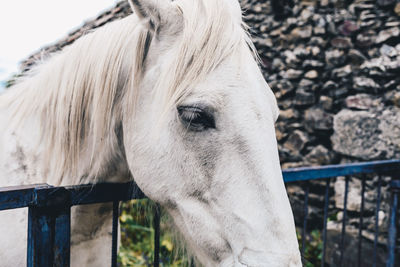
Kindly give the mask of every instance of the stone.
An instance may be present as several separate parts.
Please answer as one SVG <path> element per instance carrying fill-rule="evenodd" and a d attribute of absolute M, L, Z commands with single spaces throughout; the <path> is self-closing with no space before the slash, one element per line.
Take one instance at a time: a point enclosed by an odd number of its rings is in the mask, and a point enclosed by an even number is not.
<path fill-rule="evenodd" d="M 353 88 L 359 91 L 369 91 L 376 92 L 379 90 L 380 86 L 372 79 L 367 77 L 362 76 L 360 77 L 354 77 L 353 82 Z"/>
<path fill-rule="evenodd" d="M 312 108 L 307 110 L 306 111 L 304 117 L 305 122 L 304 123 L 306 128 L 308 132 L 312 133 L 316 130 L 331 130 L 333 127 L 333 115 L 329 113 L 326 112 L 320 108 Z"/>
<path fill-rule="evenodd" d="M 375 43 L 379 44 L 387 41 L 392 38 L 399 37 L 400 33 L 400 29 L 398 27 L 394 27 L 386 30 L 380 31 L 377 38 L 376 37 Z"/>
<path fill-rule="evenodd" d="M 386 21 L 385 25 L 384 26 L 385 28 L 398 27 L 400 26 L 400 21 Z"/>
<path fill-rule="evenodd" d="M 341 65 L 345 62 L 346 58 L 343 51 L 336 49 L 332 50 L 329 50 L 325 52 L 325 59 L 327 64 L 334 66 Z"/>
<path fill-rule="evenodd" d="M 283 120 L 288 120 L 295 119 L 299 117 L 298 111 L 297 111 L 293 109 L 288 109 L 286 110 L 280 110 L 280 113 L 279 118 Z"/>
<path fill-rule="evenodd" d="M 289 65 L 295 65 L 300 62 L 299 60 L 293 52 L 294 51 L 289 50 L 285 50 L 283 53 L 283 54 L 285 58 L 285 63 Z"/>
<path fill-rule="evenodd" d="M 380 27 L 382 23 L 378 20 L 374 19 L 369 19 L 371 20 L 363 21 L 362 22 L 361 21 L 360 28 L 365 29 L 376 29 Z"/>
<path fill-rule="evenodd" d="M 295 96 L 294 103 L 297 106 L 302 106 L 311 105 L 315 103 L 315 95 L 312 93 L 305 91 L 307 90 L 302 89 L 298 89 Z"/>
<path fill-rule="evenodd" d="M 315 85 L 315 82 L 308 79 L 301 79 L 301 80 L 298 85 L 299 88 L 307 90 L 312 90 L 314 85 Z"/>
<path fill-rule="evenodd" d="M 348 20 L 347 20 L 343 22 L 343 23 L 338 29 L 341 34 L 346 36 L 350 36 L 352 35 L 359 30 L 359 28 L 356 23 L 356 22 Z"/>
<path fill-rule="evenodd" d="M 313 46 L 311 47 L 307 47 L 307 49 L 311 51 L 312 55 L 315 57 L 320 55 L 321 51 L 321 49 L 317 46 Z"/>
<path fill-rule="evenodd" d="M 306 165 L 302 162 L 287 162 L 283 164 L 282 165 L 282 169 L 286 169 L 295 168 L 303 167 Z"/>
<path fill-rule="evenodd" d="M 304 60 L 302 66 L 302 67 L 306 69 L 313 68 L 323 68 L 325 66 L 323 62 L 316 60 Z"/>
<path fill-rule="evenodd" d="M 397 1 L 395 0 L 377 0 L 378 5 L 384 7 L 391 6 Z"/>
<path fill-rule="evenodd" d="M 311 164 L 320 166 L 321 165 L 327 165 L 331 163 L 334 157 L 334 153 L 325 147 L 321 145 L 319 145 L 315 147 L 305 156 L 305 160 Z"/>
<path fill-rule="evenodd" d="M 379 72 L 384 72 L 386 71 L 385 62 L 382 58 L 373 58 L 373 59 L 366 61 L 359 67 L 367 72 L 373 70 L 375 70 Z"/>
<path fill-rule="evenodd" d="M 326 92 L 333 90 L 336 90 L 338 88 L 338 84 L 330 80 L 326 82 L 325 82 L 323 86 L 322 85 L 322 89 L 325 93 Z"/>
<path fill-rule="evenodd" d="M 392 90 L 394 91 L 387 92 L 384 96 L 385 101 L 386 101 L 400 108 L 400 90 Z"/>
<path fill-rule="evenodd" d="M 261 5 L 257 4 L 255 4 L 252 9 L 255 13 L 261 13 L 263 8 L 262 7 Z"/>
<path fill-rule="evenodd" d="M 313 28 L 313 33 L 316 35 L 324 35 L 326 32 L 325 27 L 324 27 L 317 26 Z"/>
<path fill-rule="evenodd" d="M 345 104 L 347 108 L 352 109 L 363 110 L 367 110 L 371 108 L 372 106 L 376 105 L 374 99 L 371 95 L 365 94 L 356 94 L 358 95 L 348 96 L 345 100 Z"/>
<path fill-rule="evenodd" d="M 321 95 L 320 98 L 319 103 L 322 108 L 327 111 L 333 110 L 332 109 L 333 105 L 333 101 L 332 98 L 324 95 Z"/>
<path fill-rule="evenodd" d="M 357 45 L 360 47 L 364 48 L 368 48 L 375 43 L 376 39 L 376 35 L 375 31 L 366 31 L 357 35 L 356 40 Z"/>
<path fill-rule="evenodd" d="M 395 88 L 399 83 L 398 81 L 394 80 L 390 80 L 389 82 L 384 84 L 383 87 L 385 91 L 391 90 Z"/>
<path fill-rule="evenodd" d="M 333 77 L 340 78 L 348 76 L 352 73 L 352 69 L 351 65 L 346 65 L 346 66 L 339 68 L 334 69 L 332 72 Z"/>
<path fill-rule="evenodd" d="M 293 52 L 297 58 L 304 59 L 308 57 L 309 57 L 310 53 L 310 50 L 303 47 L 297 46 L 296 47 Z"/>
<path fill-rule="evenodd" d="M 360 13 L 359 17 L 361 21 L 366 21 L 375 20 L 377 16 L 376 15 L 373 11 L 369 10 L 365 10 Z"/>
<path fill-rule="evenodd" d="M 356 2 L 353 6 L 354 10 L 358 11 L 357 12 L 365 10 L 373 10 L 377 7 L 373 4 L 371 4 L 364 2 Z"/>
<path fill-rule="evenodd" d="M 269 31 L 269 36 L 273 37 L 277 37 L 281 35 L 282 33 L 282 28 L 279 28 L 274 30 L 270 32 Z"/>
<path fill-rule="evenodd" d="M 331 40 L 331 45 L 334 47 L 342 49 L 345 49 L 353 47 L 353 45 L 350 38 L 336 37 Z"/>
<path fill-rule="evenodd" d="M 400 156 L 400 108 L 391 107 L 382 112 L 375 109 L 364 111 L 355 111 L 344 109 L 334 116 L 334 133 L 331 138 L 334 151 L 349 156 L 365 160 L 384 159 L 388 159 L 395 158 Z"/>
<path fill-rule="evenodd" d="M 310 38 L 312 35 L 312 26 L 308 25 L 303 27 L 298 27 L 292 30 L 288 36 L 287 36 L 290 41 L 296 41 L 302 39 Z"/>
<path fill-rule="evenodd" d="M 291 99 L 286 99 L 278 101 L 278 107 L 281 109 L 287 109 L 292 107 L 293 105 L 293 100 Z"/>
<path fill-rule="evenodd" d="M 287 136 L 287 131 L 285 125 L 287 124 L 283 122 L 278 122 L 277 124 L 276 122 L 275 129 L 276 137 L 278 141 L 278 142 L 282 140 Z"/>
<path fill-rule="evenodd" d="M 284 144 L 284 147 L 288 149 L 296 154 L 300 153 L 301 149 L 302 150 L 309 140 L 308 135 L 305 133 L 299 130 L 292 131 L 294 132 L 290 134 L 287 140 Z"/>
<path fill-rule="evenodd" d="M 358 211 L 360 210 L 361 196 L 361 181 L 358 179 L 350 179 L 349 182 L 348 192 L 347 199 L 347 204 L 346 206 L 348 211 Z M 343 177 L 338 177 L 335 183 L 334 184 L 334 189 L 335 193 L 334 197 L 335 203 L 335 207 L 339 208 L 340 209 L 344 209 L 344 204 L 345 182 L 345 178 Z"/>
<path fill-rule="evenodd" d="M 306 8 L 307 9 L 303 9 L 300 14 L 300 19 L 306 22 L 307 21 L 312 17 L 313 13 L 310 9 Z"/>
<path fill-rule="evenodd" d="M 282 70 L 286 67 L 285 66 L 283 62 L 280 58 L 274 58 L 272 62 L 272 66 L 274 70 Z"/>
<path fill-rule="evenodd" d="M 350 49 L 348 53 L 348 56 L 351 61 L 351 64 L 356 65 L 360 65 L 368 59 L 359 51 L 355 49 Z"/>
<path fill-rule="evenodd" d="M 304 77 L 308 79 L 313 79 L 311 80 L 318 78 L 318 72 L 315 70 L 311 70 L 307 72 L 306 72 L 304 76 Z"/>
<path fill-rule="evenodd" d="M 389 61 L 387 61 L 383 64 L 385 64 L 385 67 L 388 71 L 389 72 L 385 74 L 388 75 L 389 75 L 393 77 L 393 78 L 397 78 L 400 70 L 400 56 L 398 56 L 397 59 Z M 392 75 L 389 73 L 392 73 L 396 75 Z"/>
<path fill-rule="evenodd" d="M 313 21 L 315 26 L 324 27 L 326 26 L 326 21 L 323 15 L 319 14 L 318 12 L 314 12 L 313 17 L 312 15 L 312 19 Z"/>
<path fill-rule="evenodd" d="M 380 137 L 384 140 L 387 146 L 387 152 L 388 158 L 399 158 L 400 154 L 400 109 L 396 107 L 391 107 L 382 111 L 382 114 L 380 115 L 380 119 L 379 129 L 381 133 Z M 393 150 L 394 157 L 389 157 Z"/>
<path fill-rule="evenodd" d="M 394 12 L 398 15 L 396 16 L 400 16 L 400 2 L 396 4 L 394 8 Z"/>
<path fill-rule="evenodd" d="M 321 7 L 327 7 L 329 4 L 329 0 L 321 0 L 320 3 Z"/>
<path fill-rule="evenodd" d="M 329 21 L 327 21 L 327 29 L 328 33 L 329 33 L 334 36 L 337 35 L 337 30 L 335 24 L 335 22 L 331 20 Z"/>
<path fill-rule="evenodd" d="M 325 47 L 327 43 L 322 37 L 316 36 L 312 36 L 309 42 L 308 43 L 309 45 L 313 45 L 321 47 Z"/>
<path fill-rule="evenodd" d="M 279 91 L 283 97 L 290 93 L 294 90 L 294 86 L 293 85 L 290 81 L 286 80 L 281 80 L 283 81 L 277 82 L 277 83 L 273 89 L 275 90 L 273 91 Z"/>
<path fill-rule="evenodd" d="M 273 47 L 273 43 L 271 38 L 265 38 L 261 39 L 259 43 L 263 46 L 268 47 Z"/>
<path fill-rule="evenodd" d="M 398 55 L 399 54 L 397 50 L 393 47 L 386 44 L 383 44 L 381 48 L 379 50 L 382 56 L 383 55 L 390 57 L 394 57 Z"/>
<path fill-rule="evenodd" d="M 328 94 L 329 96 L 335 99 L 335 104 L 336 102 L 336 100 L 343 98 L 349 94 L 349 89 L 348 91 L 347 87 L 340 87 L 342 88 L 337 88 L 339 89 L 329 91 Z"/>
<path fill-rule="evenodd" d="M 298 79 L 302 76 L 303 72 L 303 71 L 300 70 L 290 69 L 285 72 L 285 77 L 283 78 L 286 78 L 290 80 L 294 80 Z"/>

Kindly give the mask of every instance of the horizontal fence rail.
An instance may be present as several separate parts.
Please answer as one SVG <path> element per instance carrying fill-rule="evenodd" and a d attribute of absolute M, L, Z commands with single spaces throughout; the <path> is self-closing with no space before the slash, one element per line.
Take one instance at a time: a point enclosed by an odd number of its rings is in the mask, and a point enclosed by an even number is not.
<path fill-rule="evenodd" d="M 0 211 L 4 210 L 28 207 L 28 236 L 27 267 L 70 266 L 70 215 L 71 207 L 77 205 L 112 202 L 113 206 L 112 242 L 111 246 L 112 256 L 111 267 L 117 267 L 119 205 L 120 201 L 145 198 L 144 194 L 133 181 L 128 183 L 104 183 L 92 185 L 85 185 L 61 187 L 55 187 L 45 184 L 27 185 L 21 186 L 0 188 Z M 340 244 L 340 266 L 343 266 L 344 248 L 346 229 L 348 188 L 350 175 L 374 173 L 379 175 L 377 190 L 377 199 L 375 215 L 375 230 L 373 264 L 376 267 L 376 252 L 379 231 L 378 227 L 379 213 L 381 201 L 381 191 L 382 175 L 390 175 L 396 178 L 400 179 L 400 160 L 387 160 L 370 162 L 314 167 L 296 168 L 284 170 L 283 175 L 284 181 L 289 184 L 296 182 L 306 183 L 304 197 L 303 217 L 301 250 L 303 255 L 306 248 L 306 240 L 309 203 L 310 180 L 325 179 L 323 228 L 322 233 L 323 243 L 321 265 L 325 267 L 325 258 L 327 234 L 327 227 L 329 204 L 329 190 L 331 183 L 330 178 L 341 176 L 345 176 L 344 206 L 343 210 L 342 229 Z M 388 233 L 388 255 L 386 263 L 387 267 L 395 266 L 397 232 L 400 186 L 400 181 L 392 179 L 390 185 L 392 192 Z M 358 258 L 358 266 L 361 266 L 362 252 L 362 240 L 365 186 L 366 180 L 363 175 L 362 182 L 359 229 L 358 255 L 353 256 Z M 154 266 L 159 266 L 160 262 L 159 256 L 160 240 L 160 210 L 156 208 L 154 217 L 155 237 Z"/>

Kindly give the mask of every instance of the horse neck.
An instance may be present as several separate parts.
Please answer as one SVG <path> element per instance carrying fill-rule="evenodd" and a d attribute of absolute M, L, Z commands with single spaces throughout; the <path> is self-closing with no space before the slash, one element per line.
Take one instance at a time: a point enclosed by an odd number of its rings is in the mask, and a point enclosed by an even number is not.
<path fill-rule="evenodd" d="M 8 186 L 28 184 L 47 183 L 53 185 L 70 185 L 99 182 L 103 181 L 112 182 L 121 182 L 129 180 L 131 176 L 128 169 L 122 144 L 122 127 L 118 128 L 114 147 L 109 146 L 105 146 L 94 161 L 90 162 L 90 149 L 82 151 L 79 156 L 80 160 L 76 171 L 72 172 L 65 171 L 66 175 L 59 179 L 53 179 L 56 177 L 50 172 L 51 168 L 47 168 L 43 164 L 42 159 L 46 157 L 46 149 L 41 143 L 41 118 L 40 114 L 32 114 L 21 122 L 19 127 L 12 127 L 13 123 L 13 114 L 10 110 L 2 108 L 0 111 L 0 186 Z M 68 173 L 75 173 L 74 177 L 69 176 Z M 95 170 L 96 176 L 92 174 Z M 90 142 L 91 137 L 87 138 Z"/>
<path fill-rule="evenodd" d="M 46 62 L 34 70 L 35 74 L 30 75 L 0 97 L 0 107 L 4 130 L 0 136 L 1 169 L 0 184 L 2 184 L 1 177 L 10 177 L 8 184 L 34 183 L 43 182 L 55 185 L 89 183 L 101 181 L 120 181 L 130 178 L 121 142 L 122 130 L 119 116 L 122 93 L 117 90 L 125 83 L 125 76 L 130 73 L 122 58 L 132 59 L 131 54 L 127 54 L 134 46 L 135 38 L 128 38 L 137 32 L 131 17 L 111 24 L 106 27 L 83 38 L 63 52 L 52 57 Z"/>
<path fill-rule="evenodd" d="M 0 108 L 0 186 L 9 186 L 27 184 L 42 183 L 46 182 L 39 173 L 42 173 L 38 168 L 37 160 L 40 156 L 40 152 L 34 148 L 33 144 L 37 142 L 39 130 L 36 124 L 38 119 L 34 119 L 35 116 L 31 114 L 30 119 L 23 122 L 18 129 L 13 127 L 13 112 L 6 108 Z"/>

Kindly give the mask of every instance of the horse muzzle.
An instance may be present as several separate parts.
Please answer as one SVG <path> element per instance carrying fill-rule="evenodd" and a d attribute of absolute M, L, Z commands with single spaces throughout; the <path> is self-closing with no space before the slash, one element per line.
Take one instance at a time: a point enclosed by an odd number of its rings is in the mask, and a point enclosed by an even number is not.
<path fill-rule="evenodd" d="M 301 258 L 299 251 L 285 253 L 279 252 L 267 252 L 252 250 L 245 247 L 240 254 L 238 258 L 239 263 L 244 266 L 251 267 L 302 267 Z"/>

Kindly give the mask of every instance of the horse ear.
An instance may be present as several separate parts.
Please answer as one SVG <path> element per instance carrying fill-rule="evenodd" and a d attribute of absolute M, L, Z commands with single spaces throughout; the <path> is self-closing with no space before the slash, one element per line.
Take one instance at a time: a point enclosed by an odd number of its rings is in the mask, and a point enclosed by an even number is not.
<path fill-rule="evenodd" d="M 129 3 L 132 9 L 138 16 L 141 20 L 147 23 L 150 30 L 157 30 L 161 26 L 168 23 L 168 18 L 171 12 L 172 8 L 171 1 L 169 0 L 128 0 Z"/>

